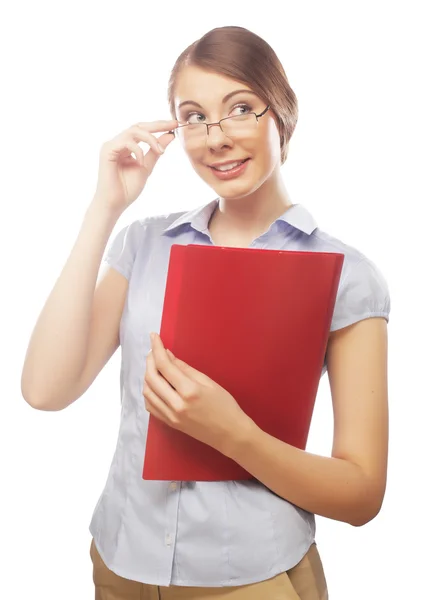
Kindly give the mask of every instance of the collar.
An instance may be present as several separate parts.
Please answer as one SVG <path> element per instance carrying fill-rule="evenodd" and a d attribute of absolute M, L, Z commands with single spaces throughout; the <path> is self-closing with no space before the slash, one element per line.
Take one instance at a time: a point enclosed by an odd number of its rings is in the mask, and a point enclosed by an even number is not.
<path fill-rule="evenodd" d="M 211 217 L 219 202 L 219 198 L 213 200 L 205 205 L 183 214 L 170 225 L 161 232 L 164 234 L 177 228 L 185 224 L 189 224 L 195 229 L 200 232 L 206 231 Z M 318 227 L 313 217 L 307 209 L 302 205 L 298 203 L 290 206 L 276 221 L 284 221 L 292 227 L 297 229 L 309 235 Z"/>

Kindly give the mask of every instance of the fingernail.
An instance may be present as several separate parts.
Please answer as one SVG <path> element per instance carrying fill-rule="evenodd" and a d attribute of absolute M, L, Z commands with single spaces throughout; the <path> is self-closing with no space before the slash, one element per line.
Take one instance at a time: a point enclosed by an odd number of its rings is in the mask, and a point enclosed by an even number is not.
<path fill-rule="evenodd" d="M 161 153 L 164 153 L 164 149 L 158 142 L 157 145 Z"/>

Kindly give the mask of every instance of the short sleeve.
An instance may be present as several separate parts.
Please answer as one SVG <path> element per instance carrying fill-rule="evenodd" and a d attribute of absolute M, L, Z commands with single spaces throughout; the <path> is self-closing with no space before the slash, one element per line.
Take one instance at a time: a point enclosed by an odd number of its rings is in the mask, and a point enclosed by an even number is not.
<path fill-rule="evenodd" d="M 114 237 L 110 242 L 103 258 L 103 262 L 114 268 L 129 280 L 140 243 L 143 236 L 143 226 L 141 222 L 137 220 L 122 228 Z"/>
<path fill-rule="evenodd" d="M 330 331 L 334 331 L 371 317 L 383 317 L 389 322 L 390 304 L 390 297 L 387 282 L 380 271 L 373 262 L 365 257 L 358 262 L 348 274 L 342 284 L 342 288 L 338 291 Z"/>

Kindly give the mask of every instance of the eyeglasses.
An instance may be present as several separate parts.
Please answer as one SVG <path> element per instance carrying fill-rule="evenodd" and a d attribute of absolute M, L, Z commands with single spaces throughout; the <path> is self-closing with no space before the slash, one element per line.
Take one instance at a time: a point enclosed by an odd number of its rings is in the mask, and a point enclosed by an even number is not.
<path fill-rule="evenodd" d="M 251 112 L 224 118 L 217 122 L 213 123 L 200 122 L 198 123 L 187 123 L 179 126 L 174 131 L 176 135 L 188 145 L 196 145 L 204 143 L 209 133 L 209 128 L 218 125 L 223 133 L 229 137 L 234 138 L 241 138 L 251 133 L 256 128 L 259 118 L 263 116 L 270 108 L 269 104 L 262 113 L 258 114 Z"/>

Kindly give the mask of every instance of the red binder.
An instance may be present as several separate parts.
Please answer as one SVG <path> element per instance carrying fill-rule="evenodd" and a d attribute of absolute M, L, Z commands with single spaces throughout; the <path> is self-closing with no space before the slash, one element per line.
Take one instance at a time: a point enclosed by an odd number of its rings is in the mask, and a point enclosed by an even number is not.
<path fill-rule="evenodd" d="M 301 449 L 305 449 L 324 358 L 344 257 L 341 253 L 315 252 L 173 244 L 170 254 L 160 334 L 163 344 L 179 358 L 210 377 L 231 393 L 242 408 L 262 430 Z M 150 414 L 142 479 L 150 480 L 204 481 L 252 479 L 251 475 L 236 462 L 196 439 L 170 427 Z"/>

